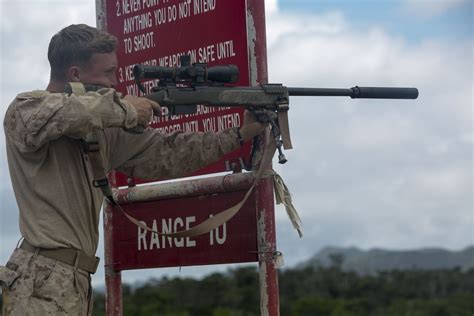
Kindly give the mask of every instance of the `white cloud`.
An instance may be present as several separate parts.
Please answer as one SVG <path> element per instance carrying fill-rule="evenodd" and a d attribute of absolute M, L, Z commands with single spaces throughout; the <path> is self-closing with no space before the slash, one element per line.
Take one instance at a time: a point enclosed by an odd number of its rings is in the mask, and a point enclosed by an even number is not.
<path fill-rule="evenodd" d="M 403 0 L 402 3 L 401 10 L 407 14 L 413 15 L 417 17 L 426 18 L 430 18 L 438 16 L 450 10 L 454 9 L 463 5 L 469 2 L 471 0 Z"/>
<path fill-rule="evenodd" d="M 302 240 L 290 239 L 297 247 L 288 245 L 288 228 L 279 228 L 280 237 L 291 260 L 297 261 L 313 249 L 329 244 L 349 246 L 403 248 L 433 246 L 460 248 L 472 242 L 473 192 L 472 157 L 472 94 L 473 76 L 472 43 L 425 39 L 421 42 L 406 42 L 403 37 L 392 35 L 376 25 L 363 32 L 355 28 L 345 16 L 338 12 L 316 15 L 294 15 L 276 11 L 267 18 L 269 75 L 270 82 L 281 82 L 288 86 L 340 87 L 347 88 L 354 85 L 413 86 L 420 88 L 420 98 L 414 101 L 372 100 L 352 100 L 340 98 L 290 98 L 290 122 L 295 150 L 287 153 L 289 161 L 286 166 L 276 166 L 292 192 L 306 229 L 306 236 Z M 289 225 L 281 207 L 277 215 L 277 226 Z"/>
<path fill-rule="evenodd" d="M 79 1 L 55 1 L 54 5 L 47 1 L 2 1 L 1 6 L 0 52 L 2 72 L 0 76 L 1 90 L 1 101 L 0 110 L 4 111 L 17 92 L 45 88 L 49 79 L 49 66 L 46 54 L 50 38 L 62 28 L 70 24 L 79 23 L 84 23 L 95 26 L 95 3 L 85 0 Z"/>
<path fill-rule="evenodd" d="M 298 238 L 281 207 L 277 207 L 278 248 L 286 254 L 286 263 L 291 265 L 310 256 L 321 247 L 328 245 L 401 248 L 410 248 L 437 245 L 456 249 L 472 243 L 473 192 L 472 159 L 473 133 L 472 126 L 473 46 L 471 42 L 448 42 L 426 39 L 422 42 L 407 43 L 402 36 L 395 36 L 376 25 L 365 31 L 358 30 L 341 12 L 291 14 L 281 11 L 276 0 L 267 0 L 268 64 L 270 80 L 292 86 L 337 87 L 346 88 L 356 85 L 388 85 L 417 86 L 421 91 L 417 101 L 371 100 L 367 101 L 344 98 L 291 98 L 290 123 L 295 149 L 286 153 L 289 163 L 275 166 L 286 181 L 294 197 L 295 204 L 302 217 L 306 233 L 302 240 Z M 1 2 L 1 116 L 10 101 L 19 91 L 45 87 L 49 69 L 45 54 L 50 37 L 61 28 L 72 23 L 94 24 L 94 4 L 88 0 L 80 3 L 67 1 L 56 2 L 54 7 L 48 2 Z M 17 239 L 3 234 L 0 261 L 4 261 Z M 0 159 L 0 177 L 7 179 L 7 167 L 3 153 Z M 2 204 L 10 200 L 2 194 Z M 0 146 L 4 147 L 4 139 L 0 137 Z M 130 280 L 138 277 L 130 272 Z M 12 218 L 10 227 L 17 225 Z M 25 14 L 12 14 L 11 10 Z"/>
<path fill-rule="evenodd" d="M 267 16 L 275 13 L 279 10 L 278 7 L 278 1 L 276 0 L 265 0 L 265 11 Z"/>

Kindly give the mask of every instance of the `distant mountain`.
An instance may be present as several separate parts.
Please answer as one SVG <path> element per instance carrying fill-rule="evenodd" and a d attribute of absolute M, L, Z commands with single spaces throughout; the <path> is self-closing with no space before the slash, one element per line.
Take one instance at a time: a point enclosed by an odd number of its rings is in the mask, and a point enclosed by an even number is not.
<path fill-rule="evenodd" d="M 354 271 L 360 274 L 373 274 L 379 271 L 383 271 L 397 269 L 401 270 L 412 269 L 419 269 L 424 270 L 460 267 L 463 271 L 474 267 L 474 246 L 470 246 L 460 251 L 453 251 L 437 248 L 427 248 L 416 250 L 407 250 L 399 251 L 379 249 L 373 249 L 365 251 L 355 247 L 345 248 L 331 247 L 327 247 L 323 249 L 310 259 L 297 266 L 299 267 L 316 266 L 327 267 L 333 265 L 340 265 L 343 270 L 350 271 Z"/>

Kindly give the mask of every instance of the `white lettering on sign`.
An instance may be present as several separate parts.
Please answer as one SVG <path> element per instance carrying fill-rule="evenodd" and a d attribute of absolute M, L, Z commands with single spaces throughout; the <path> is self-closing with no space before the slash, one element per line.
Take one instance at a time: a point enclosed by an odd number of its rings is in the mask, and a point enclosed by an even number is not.
<path fill-rule="evenodd" d="M 214 245 L 214 239 L 216 240 L 217 244 L 221 245 L 224 244 L 227 238 L 227 235 L 226 222 L 222 225 L 222 229 L 219 229 L 219 227 L 209 232 L 210 241 L 210 245 Z M 212 217 L 212 214 L 209 216 Z"/>
<path fill-rule="evenodd" d="M 142 84 L 145 89 L 145 93 L 139 90 L 139 89 L 136 83 L 131 84 L 126 86 L 126 94 L 128 95 L 141 96 L 152 93 L 152 89 L 157 85 L 159 81 L 158 79 L 154 79 L 154 80 L 142 82 Z"/>
<path fill-rule="evenodd" d="M 196 246 L 196 242 L 195 240 L 191 240 L 190 237 L 187 237 L 186 240 L 186 246 L 187 248 L 189 244 L 189 247 L 194 247 Z M 193 220 L 191 221 L 186 220 L 186 224 L 185 229 L 187 230 L 191 228 L 190 224 L 191 222 L 195 222 L 195 216 L 191 216 L 193 217 L 186 217 L 187 220 L 189 218 Z"/>
<path fill-rule="evenodd" d="M 128 14 L 141 10 L 141 5 L 140 0 L 122 0 L 122 14 Z M 118 0 L 117 2 L 117 6 L 118 8 L 120 4 Z"/>
<path fill-rule="evenodd" d="M 196 113 L 197 115 L 206 114 L 212 113 L 216 111 L 216 107 L 212 107 L 200 105 L 197 105 L 197 109 Z"/>
<path fill-rule="evenodd" d="M 119 79 L 121 83 L 125 81 L 132 81 L 135 79 L 133 73 L 133 69 L 135 65 L 136 64 L 132 64 L 130 65 L 126 65 L 122 67 L 119 67 L 118 71 L 119 73 Z M 157 64 L 157 60 L 155 59 L 151 59 L 140 63 L 143 65 L 152 66 L 156 66 Z"/>
<path fill-rule="evenodd" d="M 124 38 L 124 49 L 126 54 L 128 54 L 132 52 L 132 42 L 130 38 Z"/>
<path fill-rule="evenodd" d="M 183 53 L 178 53 L 158 58 L 158 62 L 159 66 L 164 67 L 172 67 L 179 66 L 180 64 L 180 57 L 184 55 L 185 55 L 184 51 Z"/>
<path fill-rule="evenodd" d="M 194 11 L 194 15 L 204 13 L 215 10 L 216 6 L 216 0 L 194 0 L 194 7 L 193 5 Z"/>
<path fill-rule="evenodd" d="M 175 21 L 178 19 L 184 19 L 196 15 L 207 13 L 216 9 L 216 0 L 181 0 L 177 5 L 172 3 L 170 5 L 170 0 L 116 0 L 116 17 L 137 13 L 142 10 L 158 7 L 154 10 L 155 26 Z"/>
<path fill-rule="evenodd" d="M 133 32 L 140 31 L 145 29 L 150 28 L 153 26 L 152 20 L 152 16 L 150 12 L 146 13 L 145 13 L 130 17 L 124 19 L 124 23 L 123 34 L 127 34 L 131 32 Z"/>
<path fill-rule="evenodd" d="M 217 130 L 216 118 L 214 117 L 208 117 L 210 118 L 205 118 L 202 120 L 204 131 L 204 132 L 208 132 L 213 131 L 211 132 L 216 132 Z"/>
<path fill-rule="evenodd" d="M 170 134 L 176 131 L 180 131 L 181 129 L 181 125 L 179 124 L 171 124 L 173 125 L 169 125 L 162 127 L 155 128 L 158 130 L 163 133 L 168 134 Z"/>
<path fill-rule="evenodd" d="M 184 226 L 183 220 L 180 218 L 176 218 L 174 222 L 174 226 L 173 227 L 175 232 L 178 231 L 182 230 L 182 229 Z M 185 246 L 184 242 L 184 238 L 174 238 L 176 247 L 183 247 Z"/>
<path fill-rule="evenodd" d="M 167 13 L 168 17 L 167 21 L 170 22 L 176 21 L 177 17 L 177 9 L 176 5 L 172 5 L 167 8 Z"/>
<path fill-rule="evenodd" d="M 237 127 L 240 126 L 240 116 L 236 113 L 231 113 L 233 114 L 228 114 L 218 117 L 218 131 L 233 127 Z"/>
<path fill-rule="evenodd" d="M 215 61 L 215 52 L 214 45 L 209 45 L 205 47 L 203 47 L 198 49 L 199 61 L 201 63 L 208 63 L 214 61 Z"/>
<path fill-rule="evenodd" d="M 199 130 L 199 126 L 198 121 L 193 120 L 195 121 L 188 121 L 167 126 L 155 128 L 166 134 L 175 132 L 176 131 L 194 132 L 198 132 Z"/>
<path fill-rule="evenodd" d="M 129 65 L 124 67 L 125 71 L 125 80 L 128 81 L 134 80 L 133 69 L 134 65 Z"/>
<path fill-rule="evenodd" d="M 223 42 L 217 44 L 217 57 L 219 60 L 236 56 L 233 46 L 233 41 L 231 40 Z"/>
<path fill-rule="evenodd" d="M 145 9 L 150 8 L 156 6 L 160 4 L 160 0 L 143 0 L 142 3 L 143 8 Z"/>
<path fill-rule="evenodd" d="M 155 218 L 152 223 L 151 229 L 155 232 L 151 232 L 147 230 L 137 226 L 138 230 L 137 237 L 138 245 L 138 250 L 151 250 L 155 249 L 178 248 L 186 247 L 188 248 L 196 246 L 196 241 L 188 237 L 186 238 L 178 238 L 160 235 L 157 232 L 164 233 L 162 234 L 173 233 L 185 229 L 189 229 L 195 221 L 195 216 L 190 216 L 183 219 L 179 217 L 173 219 L 171 218 L 161 220 L 161 226 L 158 226 L 158 222 Z M 146 225 L 146 222 L 142 221 L 140 222 Z"/>
<path fill-rule="evenodd" d="M 166 8 L 160 8 L 154 11 L 155 25 L 161 25 L 167 22 L 166 13 L 167 12 Z"/>
<path fill-rule="evenodd" d="M 191 55 L 191 63 L 199 62 L 202 63 L 206 63 L 211 62 L 217 60 L 221 60 L 234 57 L 237 55 L 234 49 L 234 45 L 233 40 L 227 40 L 219 43 L 208 45 L 198 48 L 194 48 L 190 49 L 186 52 L 176 52 L 169 55 L 163 56 L 158 57 L 158 65 L 161 67 L 177 67 L 181 66 L 180 57 L 184 55 Z M 129 46 L 130 53 L 133 50 L 132 43 L 130 43 Z M 152 41 L 152 38 L 149 39 Z"/>
<path fill-rule="evenodd" d="M 135 84 L 130 85 L 126 86 L 127 95 L 130 95 L 139 96 L 139 92 L 140 92 L 137 85 Z"/>
<path fill-rule="evenodd" d="M 229 107 L 219 107 L 211 106 L 197 105 L 197 109 L 195 114 L 177 115 L 169 115 L 169 109 L 163 105 L 161 116 L 153 118 L 152 124 L 160 123 L 178 120 L 187 119 L 195 117 L 202 115 L 206 115 L 228 110 L 231 108 Z M 218 131 L 217 121 L 216 117 L 207 117 L 195 122 L 191 123 L 194 128 L 198 126 L 202 126 L 205 131 Z M 177 124 L 175 128 L 172 129 L 173 132 L 176 129 L 182 130 L 186 128 L 181 126 L 182 125 Z M 130 87 L 130 91 L 135 91 L 134 89 L 139 90 L 136 86 L 134 87 Z M 226 124 L 220 124 L 223 126 Z M 238 123 L 241 121 L 239 119 Z"/>
<path fill-rule="evenodd" d="M 166 23 L 170 23 L 197 15 L 212 11 L 216 9 L 216 0 L 183 0 L 174 2 L 169 0 L 116 0 L 116 16 L 129 15 L 123 18 L 123 35 L 130 34 L 130 37 L 123 37 L 123 47 L 126 55 L 151 49 L 157 46 L 158 41 L 155 37 L 157 32 L 153 30 L 142 34 L 134 34 L 134 33 L 151 29 L 156 28 Z M 172 55 L 160 58 L 160 66 L 171 67 L 180 66 L 179 60 L 179 56 L 185 54 L 191 55 L 191 63 L 200 62 L 207 63 L 236 56 L 232 41 L 226 41 L 216 44 L 207 45 L 198 49 L 191 49 L 187 52 L 182 52 Z M 143 11 L 152 8 L 148 13 Z"/>
<path fill-rule="evenodd" d="M 147 49 L 155 47 L 154 39 L 153 34 L 154 36 L 154 32 L 153 31 L 148 33 L 139 35 L 135 35 L 133 40 L 134 46 L 133 48 L 135 53 L 136 52 L 141 51 Z"/>
<path fill-rule="evenodd" d="M 186 0 L 178 5 L 179 9 L 179 19 L 186 18 L 190 16 L 191 14 L 191 0 Z"/>
<path fill-rule="evenodd" d="M 183 125 L 184 125 L 183 130 L 186 132 L 198 132 L 199 128 L 198 121 L 190 121 L 188 122 L 184 122 Z"/>
<path fill-rule="evenodd" d="M 229 40 L 221 42 L 214 44 L 208 45 L 198 48 L 197 53 L 198 51 L 198 62 L 203 63 L 207 63 L 212 62 L 216 60 L 221 60 L 234 57 L 237 55 L 234 49 L 234 45 L 233 40 Z"/>
<path fill-rule="evenodd" d="M 195 216 L 189 216 L 184 218 L 179 217 L 162 219 L 161 220 L 153 219 L 151 227 L 153 231 L 149 231 L 140 227 L 137 227 L 137 247 L 138 251 L 179 248 L 189 248 L 197 246 L 196 240 L 192 239 L 189 237 L 171 237 L 157 234 L 157 232 L 167 234 L 190 229 L 196 220 Z M 225 243 L 227 239 L 227 225 L 225 222 L 224 224 L 209 232 L 209 245 L 221 245 Z M 147 225 L 146 221 L 141 221 L 142 224 Z M 212 213 L 209 217 L 213 217 Z"/>

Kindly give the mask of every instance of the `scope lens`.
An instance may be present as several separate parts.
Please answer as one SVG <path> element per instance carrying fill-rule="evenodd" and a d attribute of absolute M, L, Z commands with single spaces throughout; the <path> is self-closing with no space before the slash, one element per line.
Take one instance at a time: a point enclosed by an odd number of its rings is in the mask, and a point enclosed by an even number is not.
<path fill-rule="evenodd" d="M 238 81 L 239 77 L 239 70 L 237 66 L 235 65 L 220 65 L 222 66 L 217 66 L 209 67 L 207 70 L 207 80 L 212 81 L 226 83 L 234 83 Z"/>

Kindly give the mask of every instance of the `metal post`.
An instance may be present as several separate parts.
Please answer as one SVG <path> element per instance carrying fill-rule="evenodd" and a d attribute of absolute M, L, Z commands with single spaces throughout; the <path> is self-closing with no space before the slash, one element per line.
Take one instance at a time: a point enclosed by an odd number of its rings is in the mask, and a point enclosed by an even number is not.
<path fill-rule="evenodd" d="M 277 316 L 280 314 L 279 309 L 278 272 L 276 268 L 276 243 L 273 190 L 272 178 L 266 178 L 261 181 L 256 189 L 258 236 L 259 262 L 260 298 L 261 315 L 266 316 Z M 247 7 L 249 47 L 249 64 L 251 69 L 250 74 L 250 81 L 251 85 L 268 83 L 265 19 L 265 12 L 264 1 L 258 0 L 247 0 Z"/>
<path fill-rule="evenodd" d="M 276 255 L 277 257 L 275 230 L 273 186 L 271 177 L 261 181 L 257 188 L 257 214 L 259 265 L 260 301 L 261 316 L 279 316 L 279 301 L 278 278 L 278 273 L 276 265 Z"/>
<path fill-rule="evenodd" d="M 114 210 L 112 206 L 107 202 L 104 208 L 104 233 L 105 237 L 104 244 L 105 277 L 106 287 L 106 307 L 105 305 L 106 315 L 111 316 L 122 315 L 122 292 L 121 271 L 115 271 L 113 268 L 114 257 L 113 244 L 113 223 L 112 219 Z"/>

